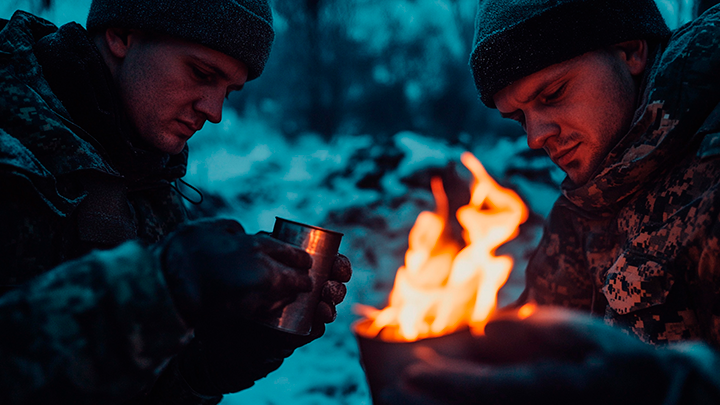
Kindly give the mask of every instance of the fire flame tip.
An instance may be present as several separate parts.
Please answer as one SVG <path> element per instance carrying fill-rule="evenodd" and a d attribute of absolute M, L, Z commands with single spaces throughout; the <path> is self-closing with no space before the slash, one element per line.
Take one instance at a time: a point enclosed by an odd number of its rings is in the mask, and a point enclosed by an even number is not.
<path fill-rule="evenodd" d="M 437 207 L 435 212 L 421 212 L 409 234 L 409 247 L 405 257 L 405 265 L 398 269 L 388 306 L 381 310 L 365 306 L 356 306 L 356 313 L 368 317 L 368 325 L 358 329 L 359 334 L 377 336 L 382 340 L 410 341 L 443 335 L 468 327 L 475 333 L 482 333 L 489 317 L 497 306 L 497 292 L 507 280 L 513 264 L 510 257 L 494 255 L 496 248 L 518 235 L 518 226 L 527 219 L 528 212 L 521 198 L 513 191 L 502 187 L 490 177 L 480 161 L 468 151 L 461 155 L 461 160 L 474 176 L 470 203 L 458 210 L 456 216 L 462 227 L 466 245 L 463 249 L 446 235 L 449 204 L 440 178 L 435 177 L 430 181 Z"/>

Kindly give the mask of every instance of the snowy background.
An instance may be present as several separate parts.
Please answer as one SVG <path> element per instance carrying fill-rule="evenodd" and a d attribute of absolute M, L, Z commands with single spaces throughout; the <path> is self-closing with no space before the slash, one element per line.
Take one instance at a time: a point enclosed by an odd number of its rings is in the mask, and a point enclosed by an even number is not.
<path fill-rule="evenodd" d="M 264 75 L 228 102 L 220 125 L 209 124 L 190 141 L 191 154 L 186 181 L 204 191 L 204 204 L 190 207 L 196 216 L 221 216 L 237 218 L 249 232 L 272 229 L 275 215 L 344 232 L 341 250 L 353 263 L 354 273 L 345 302 L 338 307 L 338 317 L 322 338 L 300 349 L 277 370 L 248 390 L 225 397 L 223 404 L 371 404 L 350 324 L 357 319 L 351 310 L 355 303 L 384 307 L 397 268 L 402 264 L 409 231 L 420 211 L 435 209 L 429 186 L 431 176 L 442 176 L 451 191 L 451 206 L 466 203 L 470 175 L 459 162 L 460 153 L 471 150 L 502 185 L 515 189 L 531 208 L 531 215 L 516 239 L 503 248 L 516 262 L 510 281 L 500 293 L 500 303 L 508 303 L 520 294 L 525 263 L 540 234 L 542 221 L 558 194 L 558 185 L 564 176 L 544 155 L 528 150 L 520 127 L 502 121 L 496 112 L 485 108 L 478 100 L 467 65 L 476 0 L 274 0 L 276 44 Z M 0 17 L 7 18 L 18 8 L 41 15 L 59 25 L 73 20 L 84 24 L 90 0 L 4 0 L 0 6 Z M 691 19 L 694 5 L 690 0 L 657 0 L 671 29 Z"/>

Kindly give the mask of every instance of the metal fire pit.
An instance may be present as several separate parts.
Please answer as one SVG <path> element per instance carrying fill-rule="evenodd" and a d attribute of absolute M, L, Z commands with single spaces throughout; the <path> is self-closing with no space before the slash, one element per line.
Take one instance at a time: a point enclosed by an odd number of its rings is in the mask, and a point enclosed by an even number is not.
<path fill-rule="evenodd" d="M 420 348 L 429 348 L 442 355 L 455 358 L 462 358 L 474 351 L 473 347 L 478 343 L 469 330 L 464 330 L 438 337 L 424 339 L 412 342 L 392 342 L 384 341 L 377 337 L 371 338 L 363 336 L 358 332 L 358 326 L 369 323 L 369 320 L 362 320 L 353 326 L 353 332 L 356 337 L 359 347 L 361 364 L 364 370 L 371 393 L 374 405 L 391 405 L 382 401 L 381 394 L 386 387 L 397 382 L 405 368 L 418 360 L 415 352 Z"/>

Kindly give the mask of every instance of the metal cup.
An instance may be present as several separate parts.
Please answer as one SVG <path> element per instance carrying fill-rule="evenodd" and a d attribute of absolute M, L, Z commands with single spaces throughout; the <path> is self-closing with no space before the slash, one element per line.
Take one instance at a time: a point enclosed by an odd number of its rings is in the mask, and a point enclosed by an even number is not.
<path fill-rule="evenodd" d="M 284 307 L 279 317 L 266 320 L 262 323 L 282 331 L 300 335 L 308 335 L 312 327 L 314 314 L 321 297 L 323 285 L 327 281 L 337 254 L 343 234 L 337 232 L 276 217 L 272 237 L 301 248 L 310 254 L 313 259 L 313 264 L 309 271 L 309 275 L 312 281 L 312 291 L 299 294 L 296 300 Z"/>

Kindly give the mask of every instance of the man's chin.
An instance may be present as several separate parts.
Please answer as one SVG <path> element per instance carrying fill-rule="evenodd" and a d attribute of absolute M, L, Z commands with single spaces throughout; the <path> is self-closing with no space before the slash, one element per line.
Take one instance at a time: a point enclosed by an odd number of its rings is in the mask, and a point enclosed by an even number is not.
<path fill-rule="evenodd" d="M 570 166 L 565 168 L 561 168 L 566 174 L 568 179 L 576 186 L 581 186 L 587 183 L 590 179 L 590 174 L 582 171 L 580 167 L 571 167 L 573 166 L 580 166 L 575 163 L 577 162 L 572 162 Z"/>
<path fill-rule="evenodd" d="M 180 154 L 185 147 L 189 137 L 185 137 L 180 135 L 173 135 L 171 136 L 167 136 L 162 139 L 163 142 L 159 142 L 154 145 L 156 149 L 160 151 L 172 155 Z"/>
<path fill-rule="evenodd" d="M 183 132 L 179 131 L 166 130 L 162 131 L 155 131 L 147 130 L 144 132 L 139 129 L 139 142 L 134 142 L 136 147 L 147 150 L 153 150 L 157 152 L 166 153 L 172 155 L 180 154 L 185 147 L 187 142 L 194 133 L 187 134 Z"/>
<path fill-rule="evenodd" d="M 167 150 L 162 150 L 165 152 L 171 155 L 176 155 L 181 153 L 184 149 L 186 145 L 186 142 L 183 141 L 182 143 L 176 146 L 171 149 Z"/>
<path fill-rule="evenodd" d="M 579 187 L 584 185 L 590 181 L 592 177 L 592 176 L 585 174 L 571 174 L 568 172 L 566 172 L 568 178 L 575 186 Z"/>

